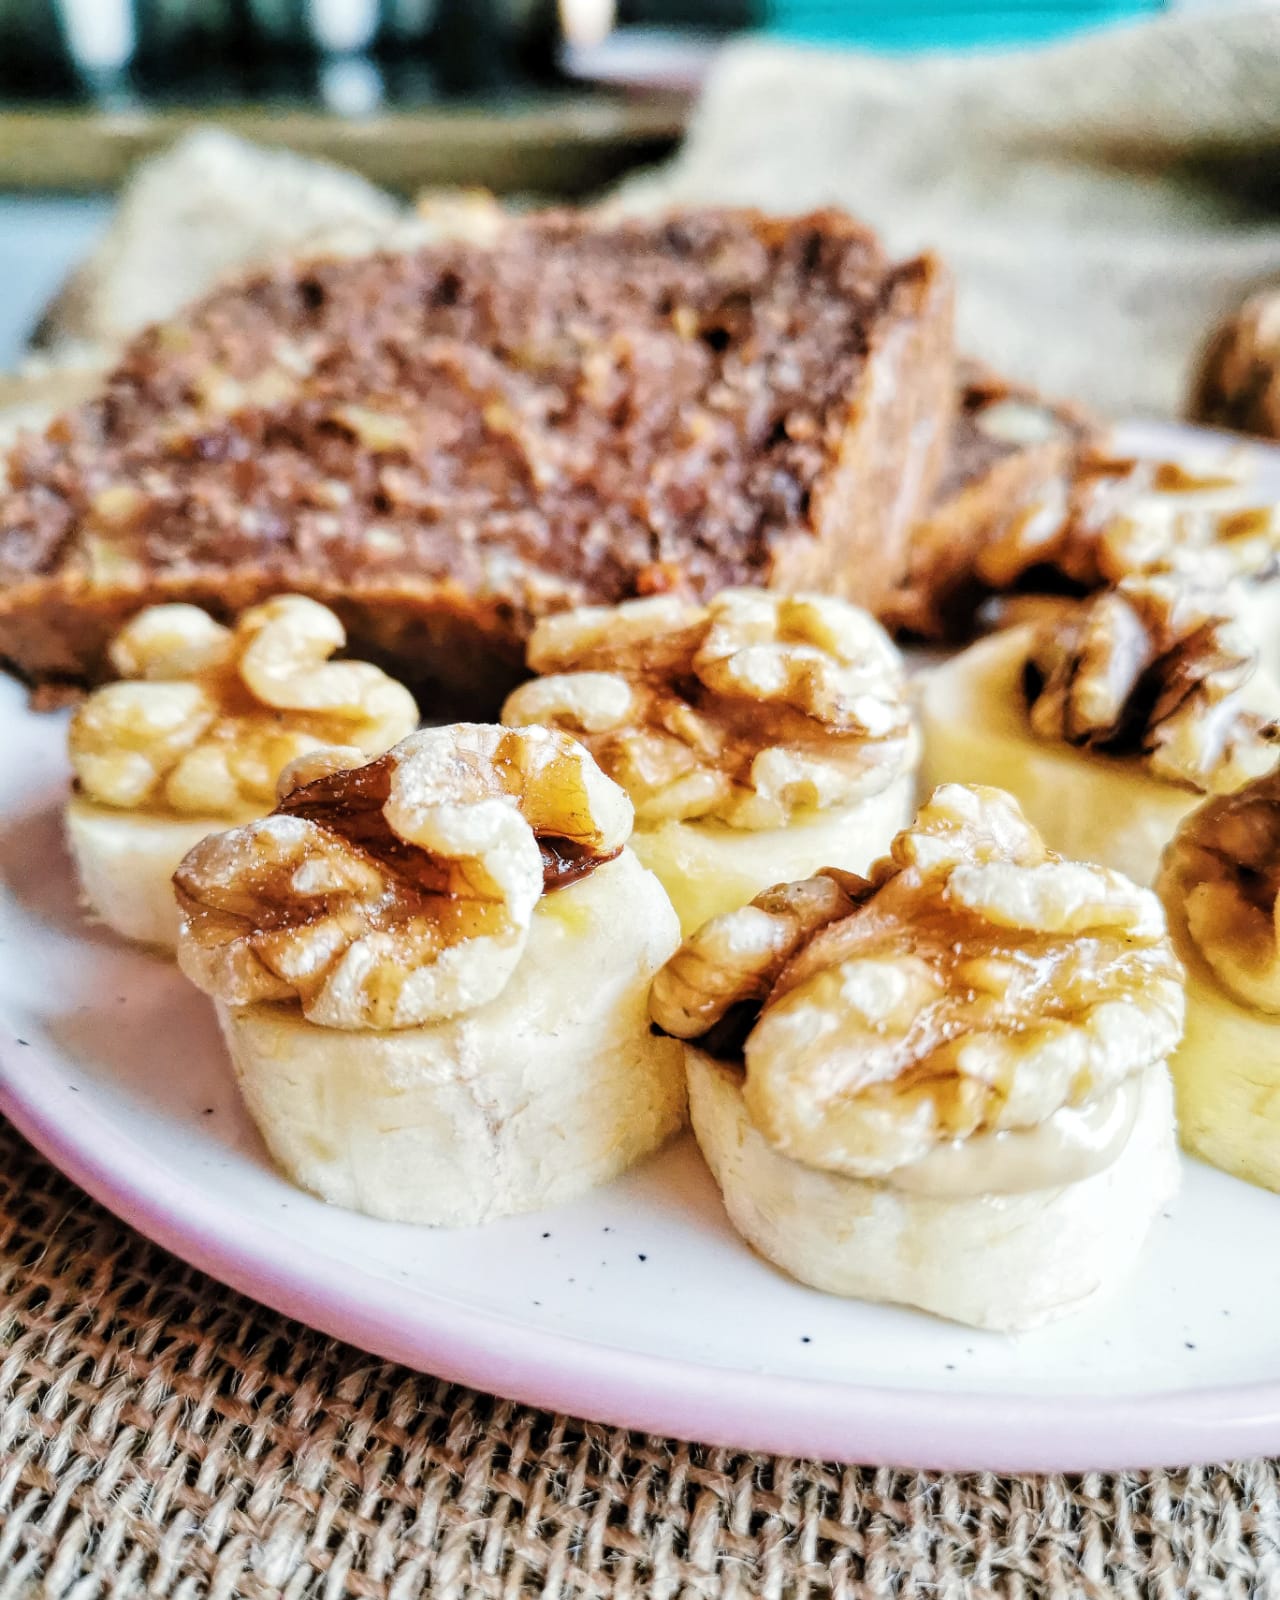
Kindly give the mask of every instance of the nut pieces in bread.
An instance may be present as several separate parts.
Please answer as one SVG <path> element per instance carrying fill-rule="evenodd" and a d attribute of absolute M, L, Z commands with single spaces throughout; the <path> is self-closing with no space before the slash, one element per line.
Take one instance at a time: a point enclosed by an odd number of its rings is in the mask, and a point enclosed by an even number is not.
<path fill-rule="evenodd" d="M 159 599 L 212 602 L 234 612 L 285 589 L 331 604 L 358 646 L 415 683 L 448 689 L 453 704 L 487 708 L 517 680 L 527 634 L 538 618 L 565 607 L 677 590 L 701 598 L 732 584 L 853 591 L 875 606 L 902 575 L 913 519 L 927 503 L 943 460 L 954 403 L 950 283 L 931 257 L 894 264 L 867 228 L 831 209 L 791 218 L 709 206 L 644 217 L 565 209 L 488 222 L 406 248 L 330 252 L 268 264 L 132 339 L 97 394 L 39 435 L 23 435 L 0 464 L 11 483 L 0 522 L 0 657 L 36 685 L 101 682 L 105 641 L 132 608 Z"/>
<path fill-rule="evenodd" d="M 634 801 L 637 817 L 636 849 L 667 886 L 687 932 L 717 911 L 741 904 L 782 874 L 800 875 L 830 860 L 860 870 L 884 846 L 909 812 L 917 743 L 901 659 L 882 628 L 868 614 L 835 598 L 726 589 L 705 607 L 667 596 L 559 614 L 540 623 L 531 640 L 528 663 L 540 675 L 513 693 L 503 710 L 503 722 L 552 725 L 578 736 Z"/>
<path fill-rule="evenodd" d="M 581 746 L 556 730 L 462 725 L 420 731 L 378 760 L 345 771 L 327 751 L 302 758 L 281 783 L 294 784 L 271 816 L 201 843 L 181 865 L 176 879 L 184 916 L 179 962 L 212 995 L 248 1108 L 280 1166 L 296 1181 L 334 1203 L 398 1220 L 456 1226 L 556 1203 L 615 1175 L 662 1143 L 684 1121 L 685 1089 L 680 1046 L 649 1028 L 648 995 L 653 975 L 679 943 L 678 921 L 661 886 L 625 846 L 632 818 L 631 804 Z"/>
<path fill-rule="evenodd" d="M 409 692 L 370 663 L 329 659 L 346 641 L 340 622 L 328 609 L 300 596 L 282 596 L 245 613 L 231 630 L 192 605 L 161 605 L 139 612 L 111 642 L 111 663 L 122 679 L 91 693 L 72 718 L 68 743 L 76 785 L 67 807 L 68 834 L 86 899 L 102 920 L 125 938 L 171 949 L 178 930 L 171 875 L 188 850 L 209 832 L 270 810 L 281 770 L 307 752 L 341 745 L 348 765 L 384 751 L 417 724 L 417 708 Z"/>
<path fill-rule="evenodd" d="M 499 994 L 521 958 L 546 877 L 571 877 L 617 855 L 630 833 L 632 812 L 625 795 L 572 739 L 552 730 L 459 725 L 420 731 L 371 764 L 320 776 L 291 790 L 271 816 L 207 839 L 185 859 L 174 876 L 184 925 L 179 959 L 193 982 L 232 1006 L 297 998 L 307 1019 L 329 1027 L 378 1030 L 413 1027 L 475 1008 Z"/>

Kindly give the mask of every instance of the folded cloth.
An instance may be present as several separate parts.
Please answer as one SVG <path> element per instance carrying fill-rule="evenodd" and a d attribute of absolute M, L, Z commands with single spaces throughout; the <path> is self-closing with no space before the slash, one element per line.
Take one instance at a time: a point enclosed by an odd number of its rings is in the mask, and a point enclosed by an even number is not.
<path fill-rule="evenodd" d="M 110 350 L 153 320 L 167 316 L 209 288 L 221 276 L 278 253 L 289 253 L 319 239 L 353 234 L 372 243 L 397 225 L 404 208 L 355 173 L 284 150 L 258 146 L 216 127 L 199 127 L 137 166 L 124 189 L 106 234 L 46 309 L 35 342 L 62 357 L 69 348 Z"/>
<path fill-rule="evenodd" d="M 1047 391 L 1073 395 L 1113 414 L 1180 412 L 1198 351 L 1213 326 L 1253 288 L 1280 273 L 1280 9 L 1252 7 L 1166 15 L 1152 22 L 1089 33 L 1044 50 L 992 54 L 889 57 L 749 41 L 729 46 L 717 60 L 682 151 L 668 166 L 627 181 L 616 199 L 627 208 L 717 200 L 793 211 L 828 202 L 844 206 L 878 227 L 897 252 L 936 246 L 949 261 L 959 284 L 959 338 L 964 348 Z"/>

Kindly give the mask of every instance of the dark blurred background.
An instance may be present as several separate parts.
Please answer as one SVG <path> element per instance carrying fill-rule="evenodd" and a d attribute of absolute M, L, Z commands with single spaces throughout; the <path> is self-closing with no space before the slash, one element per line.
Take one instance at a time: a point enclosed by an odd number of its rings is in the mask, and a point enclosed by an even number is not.
<path fill-rule="evenodd" d="M 696 47 L 765 20 L 762 0 L 475 0 L 0 0 L 0 92 L 10 101 L 91 100 L 222 101 L 317 102 L 341 111 L 369 110 L 381 101 L 417 106 L 452 99 L 547 90 L 571 81 L 578 53 L 584 60 L 617 30 L 644 29 L 653 45 Z"/>
<path fill-rule="evenodd" d="M 584 78 L 671 88 L 691 87 L 719 39 L 746 29 L 893 49 L 1039 41 L 1103 21 L 1160 8 L 1157 0 L 0 0 L 0 94 L 9 102 L 92 101 L 317 103 L 351 115 L 385 104 L 419 106 L 450 100 L 545 93 Z"/>
<path fill-rule="evenodd" d="M 216 117 L 251 137 L 272 137 L 301 151 L 341 159 L 383 184 L 407 191 L 420 183 L 472 182 L 498 189 L 581 194 L 671 150 L 719 46 L 742 33 L 891 51 L 1020 46 L 1164 8 L 1163 0 L 0 0 L 0 188 L 95 191 L 116 184 L 138 157 L 170 140 L 192 121 Z"/>

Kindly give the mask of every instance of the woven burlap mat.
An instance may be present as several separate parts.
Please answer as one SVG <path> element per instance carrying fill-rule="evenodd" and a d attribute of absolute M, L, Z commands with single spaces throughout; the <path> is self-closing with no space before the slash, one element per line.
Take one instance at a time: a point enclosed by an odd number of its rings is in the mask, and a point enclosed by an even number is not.
<path fill-rule="evenodd" d="M 855 1469 L 691 1446 L 545 1414 L 416 1375 L 318 1335 L 228 1291 L 141 1239 L 58 1176 L 0 1120 L 0 1600 L 157 1596 L 227 1600 L 454 1597 L 846 1597 L 1221 1596 L 1239 1600 L 1280 1595 L 1280 1475 L 1274 1462 L 1166 1473 L 1026 1479 Z"/>

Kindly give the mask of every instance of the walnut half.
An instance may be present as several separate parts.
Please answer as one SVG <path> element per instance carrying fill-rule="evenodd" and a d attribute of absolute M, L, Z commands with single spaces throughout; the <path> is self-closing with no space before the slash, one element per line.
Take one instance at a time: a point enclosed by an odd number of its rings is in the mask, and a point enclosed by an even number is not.
<path fill-rule="evenodd" d="M 1209 793 L 1226 793 L 1268 769 L 1275 762 L 1276 724 L 1244 708 L 1239 693 L 1258 668 L 1256 652 L 1236 622 L 1207 597 L 1169 576 L 1129 579 L 1039 628 L 1033 637 L 1025 677 L 1029 723 L 1036 735 L 1117 755 L 1141 756 L 1155 776 Z"/>
<path fill-rule="evenodd" d="M 1095 449 L 1083 452 L 1066 489 L 1056 480 L 1047 484 L 1041 502 L 1016 508 L 974 557 L 975 576 L 988 588 L 999 593 L 1023 584 L 1033 572 L 1054 572 L 1074 590 L 1093 591 L 1128 578 L 1173 573 L 1206 585 L 1219 586 L 1239 578 L 1250 582 L 1274 579 L 1280 567 L 1280 508 L 1259 495 L 1247 459 L 1237 458 L 1193 468 L 1171 460 L 1115 457 Z"/>
<path fill-rule="evenodd" d="M 185 857 L 174 879 L 183 920 L 179 964 L 200 988 L 231 1005 L 297 999 L 309 1021 L 336 1028 L 387 1029 L 415 1026 L 470 1010 L 500 994 L 524 950 L 534 909 L 545 888 L 559 888 L 617 855 L 631 832 L 632 810 L 625 796 L 574 741 L 550 730 L 461 725 L 420 731 L 368 765 L 333 772 L 323 757 L 313 759 L 311 780 L 292 789 L 272 815 L 203 841 Z"/>
<path fill-rule="evenodd" d="M 222 626 L 197 607 L 181 604 L 155 606 L 136 615 L 113 641 L 109 657 L 122 679 L 93 692 L 76 713 L 69 732 L 69 754 L 80 789 L 93 802 L 121 809 L 165 810 L 187 815 L 235 819 L 271 806 L 279 773 L 293 760 L 318 747 L 341 745 L 375 755 L 413 731 L 419 716 L 410 692 L 370 663 L 328 659 L 346 643 L 342 624 L 328 608 L 301 596 L 280 596 L 243 613 L 233 630 Z"/>
<path fill-rule="evenodd" d="M 665 1032 L 705 1042 L 734 1005 L 747 1001 L 760 1010 L 745 1033 L 746 1105 L 755 1125 L 781 1153 L 810 1166 L 865 1178 L 881 1177 L 926 1155 L 939 1144 L 983 1133 L 1034 1127 L 1059 1109 L 1100 1100 L 1129 1076 L 1166 1057 L 1181 1037 L 1183 979 L 1156 896 L 1108 869 L 1064 861 L 1049 850 L 1003 791 L 944 784 L 863 881 L 841 876 L 842 905 L 820 880 L 773 891 L 702 930 L 658 975 L 651 1002 L 654 1019 Z M 799 926 L 793 908 L 811 899 L 824 913 Z"/>
<path fill-rule="evenodd" d="M 584 741 L 603 768 L 631 795 L 639 823 L 708 817 L 745 830 L 782 826 L 798 811 L 848 804 L 887 787 L 909 759 L 914 738 L 901 661 L 883 629 L 868 615 L 840 600 L 815 596 L 790 597 L 743 589 L 723 591 L 704 607 L 666 596 L 567 612 L 540 622 L 529 642 L 529 666 L 542 675 L 514 692 L 502 712 L 507 725 L 539 723 L 561 728 Z"/>
<path fill-rule="evenodd" d="M 1188 413 L 1191 420 L 1265 437 L 1280 438 L 1280 299 L 1273 285 L 1251 294 L 1215 331 L 1203 353 L 1189 400 Z"/>
<path fill-rule="evenodd" d="M 1280 769 L 1275 769 L 1231 795 L 1206 801 L 1186 818 L 1166 851 L 1159 888 L 1169 904 L 1184 915 L 1190 939 L 1228 992 L 1243 1004 L 1273 1015 L 1280 1014 Z"/>

